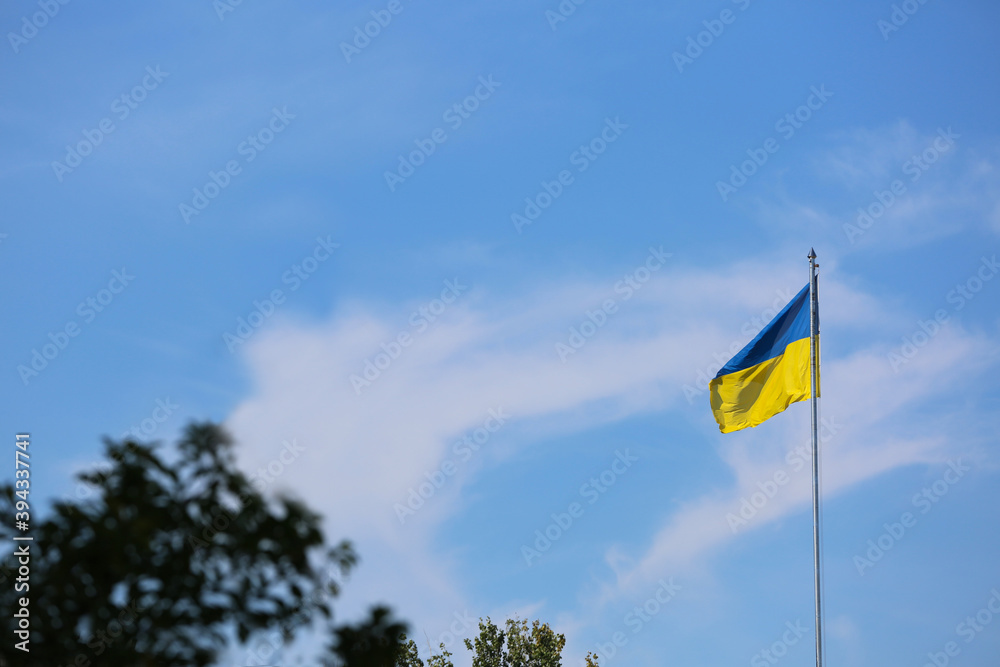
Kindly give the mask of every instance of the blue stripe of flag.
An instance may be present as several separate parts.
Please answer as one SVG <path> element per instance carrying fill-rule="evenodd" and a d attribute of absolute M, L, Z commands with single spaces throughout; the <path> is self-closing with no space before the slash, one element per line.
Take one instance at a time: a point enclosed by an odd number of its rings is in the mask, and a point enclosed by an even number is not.
<path fill-rule="evenodd" d="M 809 288 L 808 283 L 765 328 L 720 370 L 716 378 L 746 369 L 779 356 L 783 353 L 788 344 L 804 338 L 808 338 L 810 334 L 809 317 Z"/>

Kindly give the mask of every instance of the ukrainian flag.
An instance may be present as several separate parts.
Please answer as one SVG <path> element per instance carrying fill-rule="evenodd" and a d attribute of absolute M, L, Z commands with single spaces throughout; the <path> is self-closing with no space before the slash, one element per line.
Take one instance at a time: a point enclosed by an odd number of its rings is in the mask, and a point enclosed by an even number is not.
<path fill-rule="evenodd" d="M 810 324 L 809 287 L 807 284 L 756 337 L 724 366 L 710 383 L 710 395 L 712 411 L 722 433 L 726 433 L 756 426 L 786 409 L 791 403 L 808 399 L 811 395 L 810 356 Z"/>

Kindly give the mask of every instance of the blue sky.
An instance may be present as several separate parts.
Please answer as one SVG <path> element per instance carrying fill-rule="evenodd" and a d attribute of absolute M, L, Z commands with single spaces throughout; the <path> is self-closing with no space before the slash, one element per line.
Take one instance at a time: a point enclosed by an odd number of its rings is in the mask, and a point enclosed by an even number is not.
<path fill-rule="evenodd" d="M 292 490 L 323 511 L 331 538 L 353 538 L 363 559 L 339 607 L 348 618 L 376 600 L 391 603 L 421 637 L 449 642 L 460 664 L 468 664 L 456 615 L 542 617 L 568 636 L 566 665 L 599 648 L 613 665 L 812 664 L 812 571 L 808 473 L 796 468 L 796 449 L 808 443 L 808 408 L 801 403 L 757 429 L 721 436 L 711 416 L 704 381 L 807 281 L 806 253 L 815 246 L 821 266 L 827 632 L 831 665 L 922 664 L 954 642 L 951 665 L 992 666 L 1000 649 L 1000 622 L 987 607 L 1000 584 L 998 443 L 990 419 L 998 413 L 1000 162 L 995 28 L 1000 7 L 988 2 L 651 2 L 361 3 L 351 7 L 198 1 L 181 7 L 17 1 L 0 10 L 3 31 L 0 180 L 5 206 L 0 239 L 6 318 L 2 363 L 3 432 L 32 432 L 37 499 L 87 494 L 72 478 L 100 458 L 100 439 L 136 428 L 147 438 L 171 441 L 190 419 L 222 420 L 241 441 L 240 461 L 250 473 L 279 460 L 286 441 L 299 453 L 269 483 L 270 491 Z M 525 550 L 575 503 L 573 522 L 533 558 Z M 744 525 L 726 518 L 762 488 L 774 493 Z M 398 509 L 437 480 L 412 515 Z M 281 660 L 310 650 L 309 641 L 281 649 Z M 865 554 L 880 541 L 892 546 L 876 561 Z M 983 609 L 977 631 L 962 623 Z"/>

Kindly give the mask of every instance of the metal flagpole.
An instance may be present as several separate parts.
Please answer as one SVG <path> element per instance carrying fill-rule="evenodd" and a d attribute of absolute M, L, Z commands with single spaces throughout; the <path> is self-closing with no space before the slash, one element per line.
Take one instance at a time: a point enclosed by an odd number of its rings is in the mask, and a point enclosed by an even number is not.
<path fill-rule="evenodd" d="M 813 513 L 814 531 L 815 616 L 816 632 L 816 666 L 823 667 L 821 576 L 820 525 L 820 514 L 819 510 L 820 496 L 819 473 L 818 424 L 818 374 L 819 370 L 818 351 L 818 323 L 817 319 L 818 305 L 816 262 L 816 251 L 812 248 L 809 255 L 810 284 L 810 358 L 811 384 L 811 421 Z"/>

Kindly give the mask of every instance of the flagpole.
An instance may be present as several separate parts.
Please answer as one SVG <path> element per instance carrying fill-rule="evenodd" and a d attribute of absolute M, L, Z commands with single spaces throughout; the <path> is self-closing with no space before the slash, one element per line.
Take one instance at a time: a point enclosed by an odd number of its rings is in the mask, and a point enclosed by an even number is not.
<path fill-rule="evenodd" d="M 816 656 L 816 667 L 823 667 L 823 658 L 821 580 L 820 519 L 819 505 L 820 501 L 818 430 L 818 374 L 819 370 L 818 349 L 818 323 L 817 319 L 818 301 L 816 267 L 817 269 L 815 249 L 811 249 L 809 256 L 810 285 L 810 360 L 811 382 L 811 420 L 813 519 L 815 594 Z"/>

